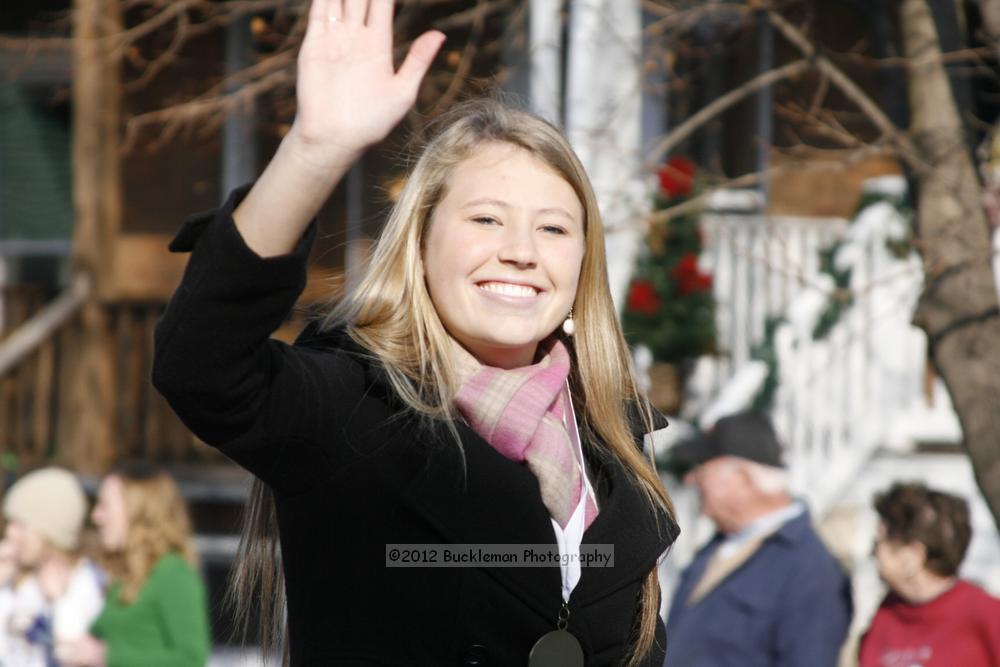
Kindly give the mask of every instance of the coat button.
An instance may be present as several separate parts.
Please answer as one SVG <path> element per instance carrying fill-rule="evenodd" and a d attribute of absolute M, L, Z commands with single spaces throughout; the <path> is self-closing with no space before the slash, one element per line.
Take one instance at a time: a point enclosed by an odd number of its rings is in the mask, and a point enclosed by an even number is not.
<path fill-rule="evenodd" d="M 473 644 L 466 648 L 462 655 L 462 665 L 482 667 L 488 665 L 488 654 L 485 646 L 478 644 Z"/>

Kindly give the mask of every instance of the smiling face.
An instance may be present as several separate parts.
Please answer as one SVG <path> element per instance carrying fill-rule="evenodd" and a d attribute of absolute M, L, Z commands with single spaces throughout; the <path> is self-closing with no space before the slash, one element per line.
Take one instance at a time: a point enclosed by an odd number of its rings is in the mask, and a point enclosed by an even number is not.
<path fill-rule="evenodd" d="M 555 171 L 523 149 L 508 144 L 490 143 L 478 148 L 473 156 L 454 167 L 445 195 L 434 210 L 424 242 L 423 263 L 426 284 L 436 310 L 448 333 L 485 365 L 510 368 L 532 364 L 538 343 L 549 335 L 564 321 L 574 301 L 584 252 L 583 208 L 571 185 Z"/>

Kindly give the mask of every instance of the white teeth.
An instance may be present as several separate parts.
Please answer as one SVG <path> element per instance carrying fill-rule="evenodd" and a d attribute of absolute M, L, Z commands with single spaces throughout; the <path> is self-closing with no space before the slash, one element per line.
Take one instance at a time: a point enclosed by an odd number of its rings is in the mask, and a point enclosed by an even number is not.
<path fill-rule="evenodd" d="M 508 296 L 521 297 L 531 297 L 537 295 L 537 290 L 531 287 L 523 285 L 517 285 L 508 283 L 492 282 L 479 284 L 481 288 L 496 293 Z"/>

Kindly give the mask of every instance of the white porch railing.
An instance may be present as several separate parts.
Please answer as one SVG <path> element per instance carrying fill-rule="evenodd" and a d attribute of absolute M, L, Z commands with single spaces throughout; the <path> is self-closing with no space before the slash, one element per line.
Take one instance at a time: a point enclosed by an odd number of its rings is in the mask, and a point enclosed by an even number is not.
<path fill-rule="evenodd" d="M 713 401 L 701 412 L 700 425 L 709 426 L 719 417 L 749 406 L 767 375 L 766 366 L 751 359 L 752 346 L 764 340 L 764 322 L 768 314 L 781 313 L 782 320 L 772 339 L 777 362 L 777 387 L 770 413 L 784 442 L 794 490 L 806 498 L 817 517 L 823 514 L 879 446 L 886 444 L 895 419 L 922 400 L 922 386 L 925 369 L 925 337 L 909 323 L 922 285 L 922 270 L 915 252 L 899 259 L 890 251 L 888 243 L 904 238 L 908 223 L 891 203 L 881 202 L 866 207 L 851 225 L 790 223 L 780 227 L 760 217 L 737 223 L 729 217 L 707 217 L 709 262 L 713 263 L 719 306 L 720 337 L 730 354 L 715 371 Z M 849 288 L 838 295 L 832 276 L 819 272 L 819 249 L 837 240 L 842 242 L 834 257 L 837 270 L 851 270 Z M 814 338 L 816 324 L 833 299 L 848 298 L 834 326 L 822 338 Z M 904 186 L 901 178 L 880 178 L 867 183 L 867 190 L 900 197 Z"/>
<path fill-rule="evenodd" d="M 713 275 L 713 291 L 717 306 L 716 322 L 719 356 L 702 360 L 698 393 L 715 397 L 751 359 L 752 350 L 763 341 L 767 319 L 781 314 L 818 274 L 819 252 L 840 238 L 849 222 L 841 218 L 817 218 L 775 217 L 757 214 L 710 213 L 702 216 L 701 227 L 704 237 L 704 249 L 700 264 Z"/>

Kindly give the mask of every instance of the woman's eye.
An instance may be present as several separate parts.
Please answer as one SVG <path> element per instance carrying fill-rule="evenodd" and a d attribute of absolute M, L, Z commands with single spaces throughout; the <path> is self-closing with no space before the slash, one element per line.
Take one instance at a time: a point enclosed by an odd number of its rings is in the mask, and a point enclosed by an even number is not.
<path fill-rule="evenodd" d="M 548 233 L 552 233 L 560 235 L 563 235 L 567 233 L 563 227 L 556 225 L 546 225 L 542 227 L 542 230 Z"/>
<path fill-rule="evenodd" d="M 488 225 L 497 223 L 497 220 L 495 218 L 488 216 L 480 216 L 473 218 L 473 222 L 474 221 L 481 224 Z"/>

